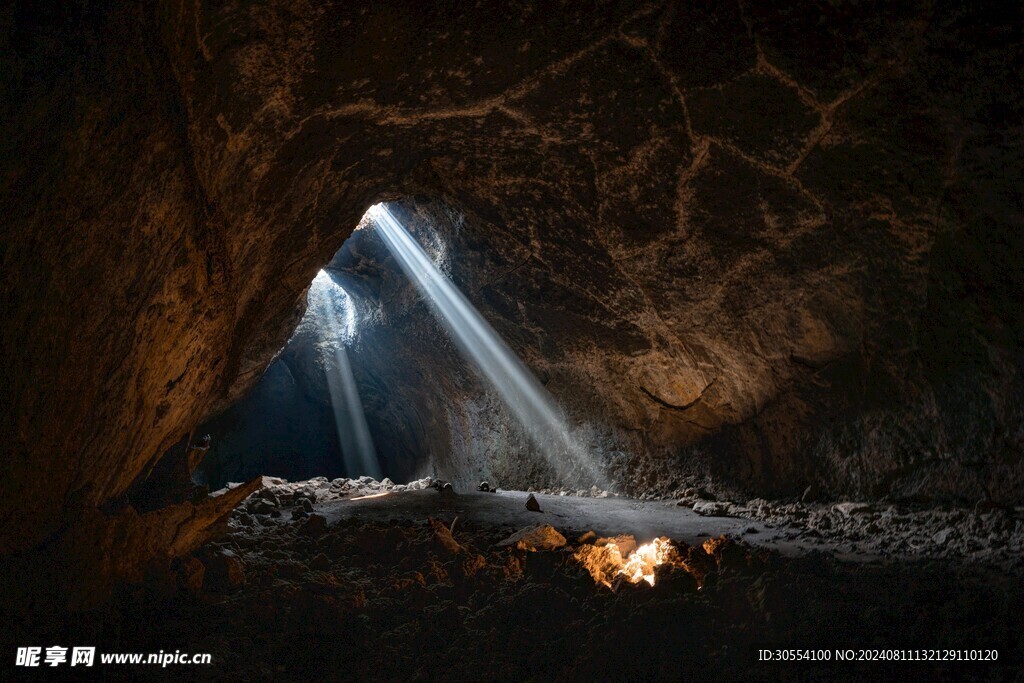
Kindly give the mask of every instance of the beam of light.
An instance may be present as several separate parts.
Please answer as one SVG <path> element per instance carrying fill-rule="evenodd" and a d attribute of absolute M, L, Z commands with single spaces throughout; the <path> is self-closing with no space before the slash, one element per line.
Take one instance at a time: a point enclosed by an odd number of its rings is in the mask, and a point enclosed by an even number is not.
<path fill-rule="evenodd" d="M 419 288 L 463 354 L 492 386 L 524 428 L 529 437 L 564 481 L 577 477 L 603 487 L 606 478 L 588 453 L 571 434 L 562 411 L 548 392 L 458 289 L 434 264 L 384 204 L 376 204 L 368 213 L 379 228 L 380 234 L 406 274 Z"/>
<path fill-rule="evenodd" d="M 321 270 L 312 283 L 308 300 L 317 313 L 321 352 L 332 354 L 334 362 L 329 358 L 324 359 L 326 378 L 345 466 L 348 476 L 368 475 L 380 480 L 382 473 L 345 346 L 354 338 L 356 324 L 355 309 L 348 293 Z"/>
<path fill-rule="evenodd" d="M 384 497 L 392 494 L 390 491 L 383 492 L 355 497 L 348 500 L 353 501 L 369 499 Z"/>

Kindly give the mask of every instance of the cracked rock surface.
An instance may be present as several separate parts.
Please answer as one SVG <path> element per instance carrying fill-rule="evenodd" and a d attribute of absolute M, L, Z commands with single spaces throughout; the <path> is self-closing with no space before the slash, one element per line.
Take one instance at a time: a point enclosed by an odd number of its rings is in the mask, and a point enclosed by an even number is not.
<path fill-rule="evenodd" d="M 160 3 L 120 7 L 77 4 L 35 14 L 18 5 L 0 10 L 5 71 L 0 174 L 3 244 L 2 440 L 8 449 L 0 501 L 0 552 L 35 549 L 78 520 L 77 510 L 110 507 L 169 448 L 251 388 L 299 321 L 305 289 L 375 201 L 405 199 L 406 216 L 431 216 L 454 251 L 452 269 L 469 296 L 584 428 L 586 439 L 625 490 L 665 496 L 690 476 L 712 476 L 736 497 L 797 495 L 812 483 L 832 498 L 1020 502 L 1024 483 L 1021 356 L 1021 179 L 1020 7 L 926 3 L 788 6 L 745 0 L 739 3 L 615 2 L 554 8 L 528 1 L 502 7 L 401 3 Z M 536 486 L 551 485 L 529 459 L 503 473 Z M 488 433 L 442 428 L 444 437 Z"/>

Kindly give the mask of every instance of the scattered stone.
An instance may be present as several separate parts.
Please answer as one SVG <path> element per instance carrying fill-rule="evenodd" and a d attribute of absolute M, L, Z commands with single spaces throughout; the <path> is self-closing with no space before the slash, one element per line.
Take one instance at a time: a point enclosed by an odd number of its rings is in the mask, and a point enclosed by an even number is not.
<path fill-rule="evenodd" d="M 535 496 L 531 493 L 526 501 L 526 509 L 530 511 L 537 512 L 541 512 L 541 508 Z"/>
<path fill-rule="evenodd" d="M 256 514 L 269 514 L 271 511 L 276 509 L 276 507 L 266 500 L 259 500 L 250 506 L 250 511 Z"/>
<path fill-rule="evenodd" d="M 485 492 L 490 492 L 491 488 L 487 481 L 483 481 L 477 486 L 478 491 Z"/>
<path fill-rule="evenodd" d="M 498 547 L 512 547 L 533 552 L 540 551 L 550 551 L 555 550 L 566 545 L 566 538 L 551 525 L 542 524 L 521 529 L 497 544 Z"/>
<path fill-rule="evenodd" d="M 729 508 L 727 504 L 711 501 L 699 501 L 692 506 L 695 513 L 705 516 L 727 516 Z"/>

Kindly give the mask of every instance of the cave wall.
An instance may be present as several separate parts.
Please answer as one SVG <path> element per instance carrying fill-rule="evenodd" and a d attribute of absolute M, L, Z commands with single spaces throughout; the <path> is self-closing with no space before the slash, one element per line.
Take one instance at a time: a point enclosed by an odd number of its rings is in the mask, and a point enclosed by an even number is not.
<path fill-rule="evenodd" d="M 0 551 L 12 552 L 50 539 L 82 510 L 115 503 L 161 454 L 203 420 L 226 409 L 256 381 L 298 322 L 306 286 L 376 200 L 418 196 L 442 199 L 483 236 L 476 266 L 493 281 L 479 290 L 500 329 L 547 380 L 556 397 L 587 385 L 617 425 L 660 447 L 621 464 L 620 473 L 636 489 L 657 490 L 685 468 L 710 471 L 749 492 L 790 493 L 812 481 L 834 495 L 1022 498 L 1021 280 L 1021 8 L 992 3 L 802 3 L 604 2 L 595 6 L 515 4 L 466 7 L 435 3 L 166 3 L 141 5 L 15 3 L 0 10 L 4 70 L 0 172 L 3 231 L 3 441 L 8 447 L 0 510 Z"/>

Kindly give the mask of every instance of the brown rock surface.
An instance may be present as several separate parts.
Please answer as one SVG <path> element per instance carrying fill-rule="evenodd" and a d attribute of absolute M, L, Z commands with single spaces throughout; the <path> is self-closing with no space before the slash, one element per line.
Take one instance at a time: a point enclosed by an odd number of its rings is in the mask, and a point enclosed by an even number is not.
<path fill-rule="evenodd" d="M 522 529 L 496 544 L 500 547 L 512 546 L 521 550 L 538 551 L 548 551 L 555 550 L 566 545 L 566 539 L 560 532 L 550 525 L 543 524 Z"/>
<path fill-rule="evenodd" d="M 468 244 L 460 262 L 468 293 L 573 415 L 593 417 L 590 440 L 621 484 L 638 492 L 666 492 L 686 474 L 711 474 L 727 486 L 761 494 L 797 494 L 813 481 L 829 495 L 1020 500 L 1024 482 L 1021 357 L 1021 126 L 1020 7 L 913 4 L 898 12 L 887 7 L 747 2 L 710 7 L 671 2 L 549 8 L 529 1 L 511 8 L 381 4 L 161 3 L 138 8 L 76 4 L 36 12 L 23 3 L 0 10 L 4 78 L 0 164 L 2 363 L 0 438 L 7 448 L 0 500 L 0 554 L 28 550 L 68 535 L 111 553 L 115 537 L 176 551 L 193 543 L 172 532 L 200 508 L 188 503 L 152 513 L 105 513 L 165 451 L 252 386 L 298 321 L 305 289 L 375 201 L 404 198 L 425 211 L 444 207 Z"/>

